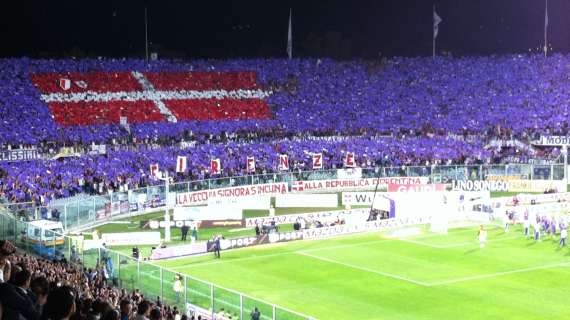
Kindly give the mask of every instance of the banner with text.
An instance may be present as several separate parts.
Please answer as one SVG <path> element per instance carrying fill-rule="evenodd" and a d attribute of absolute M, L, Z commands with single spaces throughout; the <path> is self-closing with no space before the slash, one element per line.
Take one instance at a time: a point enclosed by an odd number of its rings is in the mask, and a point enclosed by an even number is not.
<path fill-rule="evenodd" d="M 231 198 L 270 195 L 284 194 L 288 192 L 288 187 L 286 183 L 273 183 L 271 184 L 264 184 L 243 186 L 215 189 L 182 193 L 177 193 L 177 205 L 189 206 L 192 205 L 203 205 L 208 204 L 209 199 L 214 198 Z"/>
<path fill-rule="evenodd" d="M 0 151 L 0 162 L 26 161 L 42 159 L 42 155 L 38 151 L 37 149 L 19 149 L 17 150 L 4 150 Z"/>
<path fill-rule="evenodd" d="M 362 190 L 373 190 L 378 186 L 378 190 L 386 190 L 389 184 L 413 185 L 414 184 L 428 184 L 428 177 L 385 177 L 383 178 L 371 178 L 349 179 L 325 180 L 303 181 L 293 181 L 291 190 L 294 192 L 316 192 L 339 191 Z"/>
<path fill-rule="evenodd" d="M 555 146 L 570 145 L 570 136 L 542 136 L 540 140 L 534 143 L 534 144 L 538 145 L 549 146 Z"/>
<path fill-rule="evenodd" d="M 566 183 L 562 180 L 488 180 L 484 181 L 478 180 L 457 180 L 452 182 L 452 190 L 473 191 L 509 192 L 543 192 L 547 191 L 564 192 L 566 191 Z"/>

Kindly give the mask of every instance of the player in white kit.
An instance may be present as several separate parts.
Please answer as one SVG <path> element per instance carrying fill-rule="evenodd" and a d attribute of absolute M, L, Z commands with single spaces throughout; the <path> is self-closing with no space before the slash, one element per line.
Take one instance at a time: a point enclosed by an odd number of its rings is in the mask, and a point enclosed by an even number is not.
<path fill-rule="evenodd" d="M 483 225 L 481 225 L 479 230 L 478 233 L 479 240 L 480 244 L 480 248 L 484 248 L 486 243 L 487 237 L 487 231 L 485 230 Z"/>

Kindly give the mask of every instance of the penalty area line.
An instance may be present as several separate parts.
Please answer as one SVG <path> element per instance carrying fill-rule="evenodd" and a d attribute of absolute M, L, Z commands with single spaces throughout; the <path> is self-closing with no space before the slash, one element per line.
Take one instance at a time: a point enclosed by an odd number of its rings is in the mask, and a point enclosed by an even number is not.
<path fill-rule="evenodd" d="M 458 283 L 471 281 L 498 277 L 513 274 L 530 272 L 538 270 L 549 269 L 560 267 L 566 267 L 570 266 L 570 260 L 565 262 L 544 265 L 511 270 L 507 271 L 498 272 L 489 274 L 485 274 L 446 280 L 427 283 L 428 286 L 438 286 Z"/>

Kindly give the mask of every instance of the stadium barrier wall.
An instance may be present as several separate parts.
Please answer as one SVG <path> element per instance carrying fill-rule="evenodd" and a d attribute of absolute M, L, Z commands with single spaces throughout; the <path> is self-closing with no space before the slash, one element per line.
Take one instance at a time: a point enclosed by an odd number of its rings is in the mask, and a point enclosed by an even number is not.
<path fill-rule="evenodd" d="M 12 213 L 3 208 L 0 208 L 0 239 L 12 241 L 20 251 L 50 259 L 62 259 L 85 268 L 97 268 L 105 266 L 109 272 L 110 277 L 108 281 L 118 288 L 130 290 L 137 288 L 147 297 L 160 297 L 163 302 L 171 306 L 177 306 L 179 310 L 186 310 L 188 315 L 201 315 L 203 319 L 220 319 L 219 314 L 223 311 L 227 314 L 232 315 L 232 319 L 249 319 L 252 310 L 257 307 L 261 313 L 261 319 L 268 320 L 288 320 L 317 319 L 263 300 L 186 275 L 179 272 L 136 259 L 117 251 L 101 248 L 93 248 L 84 250 L 80 245 L 80 241 L 71 237 L 46 230 L 42 230 L 42 236 L 46 232 L 46 237 L 63 237 L 64 243 L 57 245 L 55 241 L 45 244 L 32 244 L 26 241 L 22 236 L 28 228 L 28 223 L 14 218 Z M 182 280 L 182 292 L 174 292 L 174 283 L 176 276 Z"/>
<path fill-rule="evenodd" d="M 263 174 L 175 183 L 169 186 L 170 193 L 187 193 L 217 189 L 269 184 L 287 184 L 289 189 L 307 186 L 309 191 L 320 192 L 314 188 L 317 184 L 303 184 L 296 181 L 321 181 L 324 188 L 321 192 L 349 191 L 350 186 L 338 189 L 338 185 L 327 187 L 326 181 L 345 181 L 357 179 L 364 181 L 380 178 L 421 178 L 432 183 L 451 183 L 452 181 L 511 180 L 515 179 L 537 181 L 557 181 L 564 180 L 564 164 L 544 165 L 522 164 L 506 164 L 508 165 L 436 166 L 378 167 L 372 168 L 337 169 Z M 94 225 L 112 218 L 142 214 L 165 207 L 167 197 L 164 184 L 122 192 L 116 192 L 106 195 L 76 197 L 69 199 L 58 199 L 43 207 L 35 206 L 31 203 L 3 204 L 5 208 L 20 215 L 39 218 L 43 215 L 59 215 L 66 231 Z M 373 190 L 377 185 L 370 185 L 367 190 Z M 538 182 L 534 184 L 545 184 L 545 182 Z"/>

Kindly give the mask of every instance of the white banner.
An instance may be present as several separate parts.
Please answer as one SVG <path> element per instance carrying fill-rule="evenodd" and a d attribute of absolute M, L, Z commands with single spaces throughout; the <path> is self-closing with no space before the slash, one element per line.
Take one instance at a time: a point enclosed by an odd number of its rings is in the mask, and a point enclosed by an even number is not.
<path fill-rule="evenodd" d="M 338 207 L 338 197 L 336 193 L 334 194 L 293 194 L 277 195 L 275 198 L 275 206 L 279 208 L 305 207 L 316 208 L 334 208 Z"/>
<path fill-rule="evenodd" d="M 386 190 L 389 184 L 400 184 L 404 185 L 419 184 L 428 184 L 428 177 L 386 177 L 384 178 L 372 178 L 350 179 L 325 180 L 303 181 L 292 181 L 292 192 L 311 192 L 334 191 L 367 190 L 373 190 L 378 186 L 378 190 Z"/>
<path fill-rule="evenodd" d="M 187 157 L 183 156 L 177 156 L 176 169 L 176 173 L 185 172 L 187 167 Z"/>
<path fill-rule="evenodd" d="M 348 205 L 371 205 L 373 200 L 374 194 L 374 192 L 343 192 L 341 198 L 341 202 L 343 206 Z"/>
<path fill-rule="evenodd" d="M 256 196 L 252 197 L 240 197 L 234 198 L 224 197 L 222 198 L 218 197 L 210 198 L 208 201 L 208 206 L 223 207 L 223 206 L 230 207 L 234 207 L 242 209 L 263 210 L 269 210 L 271 205 L 271 196 Z"/>
<path fill-rule="evenodd" d="M 509 180 L 509 192 L 543 192 L 553 190 L 557 192 L 566 192 L 567 187 L 564 180 Z"/>
<path fill-rule="evenodd" d="M 431 221 L 430 217 L 417 217 L 413 218 L 407 218 L 401 219 L 397 218 L 391 219 L 373 221 L 367 222 L 363 224 L 341 225 L 331 227 L 315 228 L 307 229 L 303 230 L 303 239 L 322 239 L 347 234 L 381 230 L 394 228 L 409 225 L 426 224 Z"/>
<path fill-rule="evenodd" d="M 542 136 L 540 140 L 533 144 L 548 146 L 555 146 L 570 145 L 570 136 Z"/>
<path fill-rule="evenodd" d="M 531 204 L 534 199 L 534 204 L 538 204 L 552 202 L 570 202 L 570 193 L 565 192 L 563 193 L 539 194 L 520 194 L 515 197 L 519 200 L 519 204 Z M 511 200 L 512 202 L 512 197 Z"/>
<path fill-rule="evenodd" d="M 505 192 L 509 191 L 509 187 L 510 181 L 494 180 L 490 181 L 486 181 L 474 180 L 476 181 L 468 180 L 453 180 L 452 183 L 452 189 L 460 191 L 482 191 L 501 192 Z"/>
<path fill-rule="evenodd" d="M 178 206 L 174 208 L 174 216 L 173 220 L 177 221 L 182 220 L 242 220 L 242 213 L 243 209 L 238 207 L 226 206 L 211 206 L 189 207 Z"/>
<path fill-rule="evenodd" d="M 248 174 L 249 173 L 255 173 L 256 168 L 255 159 L 253 156 L 249 157 L 248 155 L 246 162 L 246 166 Z"/>
<path fill-rule="evenodd" d="M 312 155 L 312 167 L 314 170 L 317 169 L 322 169 L 323 165 L 323 160 L 322 153 L 317 153 Z"/>
<path fill-rule="evenodd" d="M 107 246 L 128 245 L 147 245 L 160 244 L 161 240 L 161 232 L 128 232 L 126 233 L 104 233 L 101 238 L 103 243 Z"/>
<path fill-rule="evenodd" d="M 279 157 L 279 170 L 284 171 L 290 170 L 289 169 L 289 160 L 288 155 L 285 154 L 281 154 Z"/>
<path fill-rule="evenodd" d="M 544 192 L 553 190 L 557 192 L 566 192 L 566 184 L 564 180 L 516 180 L 487 180 L 483 181 L 477 180 L 473 181 L 469 180 L 461 181 L 453 181 L 452 186 L 453 190 L 473 191 L 510 192 Z"/>
<path fill-rule="evenodd" d="M 185 256 L 196 254 L 207 253 L 207 241 L 202 241 L 198 242 L 192 244 L 172 247 L 160 248 L 156 248 L 152 253 L 151 258 L 152 260 L 163 259 Z"/>
<path fill-rule="evenodd" d="M 257 196 L 270 195 L 285 194 L 289 191 L 286 183 L 274 183 L 272 184 L 264 184 L 243 186 L 206 190 L 193 192 L 181 193 L 177 193 L 177 205 L 182 205 L 186 206 L 191 205 L 203 205 L 207 204 L 210 198 L 221 198 L 225 197 L 230 198 L 235 198 Z"/>
<path fill-rule="evenodd" d="M 317 212 L 301 214 L 281 215 L 250 218 L 245 219 L 246 225 L 247 228 L 251 228 L 257 225 L 264 225 L 272 223 L 270 222 L 275 222 L 276 225 L 289 224 L 294 224 L 298 219 L 303 219 L 307 221 L 322 220 L 341 218 L 345 218 L 348 216 L 358 216 L 365 215 L 369 214 L 369 209 L 354 209 L 352 210 L 340 210 Z"/>
<path fill-rule="evenodd" d="M 178 206 L 173 208 L 173 216 L 172 221 L 180 221 L 195 220 L 192 218 L 197 216 L 201 218 L 206 217 L 208 213 L 206 206 L 188 207 L 180 207 Z M 204 220 L 202 219 L 194 219 L 197 220 Z"/>
<path fill-rule="evenodd" d="M 159 173 L 159 165 L 157 164 L 151 164 L 149 169 L 151 177 L 158 177 Z"/>
<path fill-rule="evenodd" d="M 347 168 L 345 169 L 338 169 L 337 172 L 337 178 L 341 180 L 348 179 L 358 179 L 362 178 L 362 168 Z"/>
<path fill-rule="evenodd" d="M 221 173 L 221 163 L 220 159 L 213 159 L 212 161 L 211 159 L 210 169 L 210 173 L 213 174 L 217 174 Z"/>
<path fill-rule="evenodd" d="M 354 153 L 352 152 L 347 152 L 344 158 L 344 166 L 347 168 L 352 168 L 356 167 L 356 163 Z"/>

